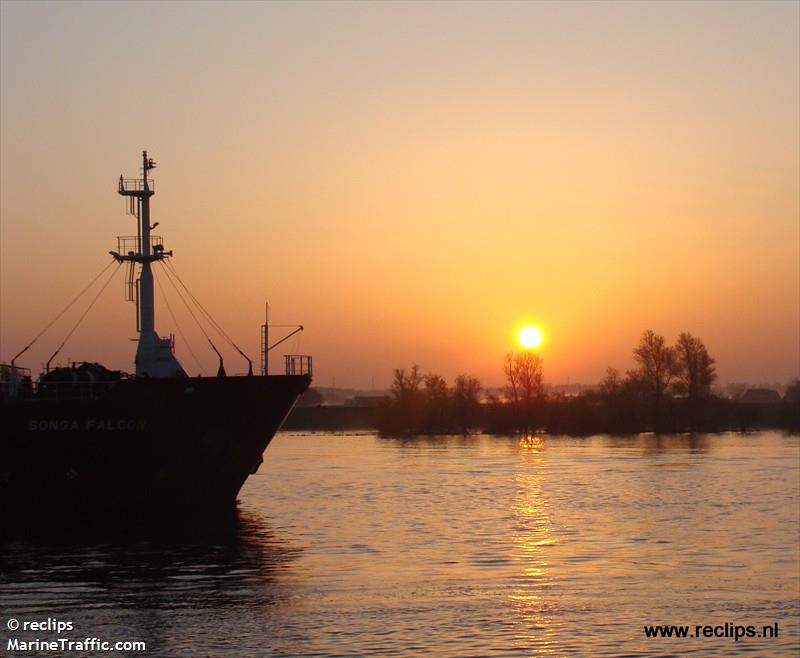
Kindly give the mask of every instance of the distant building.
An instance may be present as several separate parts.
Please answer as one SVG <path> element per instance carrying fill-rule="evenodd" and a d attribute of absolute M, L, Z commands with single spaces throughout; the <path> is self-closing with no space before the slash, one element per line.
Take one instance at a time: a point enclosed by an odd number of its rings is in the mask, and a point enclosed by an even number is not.
<path fill-rule="evenodd" d="M 579 383 L 569 383 L 565 384 L 561 384 L 545 385 L 546 390 L 551 393 L 560 394 L 569 397 L 574 397 L 586 392 L 595 391 L 599 388 L 597 385 L 591 385 Z"/>
<path fill-rule="evenodd" d="M 745 391 L 751 388 L 751 384 L 744 382 L 731 382 L 726 385 L 725 390 L 728 397 L 732 399 L 738 399 L 743 395 Z"/>
<path fill-rule="evenodd" d="M 739 399 L 740 402 L 748 404 L 767 404 L 782 403 L 782 396 L 776 390 L 767 388 L 751 388 L 743 393 Z"/>
<path fill-rule="evenodd" d="M 313 388 L 309 388 L 301 395 L 297 403 L 297 407 L 320 406 L 325 402 L 320 392 Z"/>
<path fill-rule="evenodd" d="M 368 408 L 376 408 L 386 401 L 390 397 L 384 394 L 385 395 L 358 395 L 352 398 L 345 400 L 345 406 L 349 407 Z"/>

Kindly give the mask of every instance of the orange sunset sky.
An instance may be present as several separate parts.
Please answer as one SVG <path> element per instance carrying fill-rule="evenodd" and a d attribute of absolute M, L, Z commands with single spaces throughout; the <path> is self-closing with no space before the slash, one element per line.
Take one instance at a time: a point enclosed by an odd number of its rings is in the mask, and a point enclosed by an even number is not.
<path fill-rule="evenodd" d="M 786 382 L 800 370 L 800 6 L 797 2 L 557 3 L 248 3 L 2 2 L 0 84 L 0 359 L 9 360 L 107 263 L 118 236 L 136 232 L 115 189 L 118 175 L 136 176 L 144 147 L 158 163 L 152 214 L 176 268 L 194 293 L 257 363 L 265 299 L 276 323 L 303 323 L 307 331 L 287 348 L 314 355 L 317 386 L 388 386 L 392 368 L 417 363 L 448 378 L 470 372 L 489 386 L 502 382 L 502 356 L 516 347 L 515 332 L 525 322 L 540 324 L 547 338 L 541 349 L 547 382 L 596 382 L 609 364 L 626 370 L 641 331 L 649 327 L 673 341 L 684 330 L 700 335 L 717 361 L 720 381 Z M 62 357 L 133 370 L 134 306 L 124 301 L 122 270 L 62 352 Z M 46 335 L 19 363 L 37 370 L 64 338 L 90 298 Z M 215 358 L 174 295 L 169 301 L 202 366 L 213 373 Z M 177 331 L 157 288 L 156 327 L 164 335 Z M 177 355 L 192 375 L 199 368 L 178 336 Z M 226 351 L 228 371 L 243 371 L 242 359 Z"/>

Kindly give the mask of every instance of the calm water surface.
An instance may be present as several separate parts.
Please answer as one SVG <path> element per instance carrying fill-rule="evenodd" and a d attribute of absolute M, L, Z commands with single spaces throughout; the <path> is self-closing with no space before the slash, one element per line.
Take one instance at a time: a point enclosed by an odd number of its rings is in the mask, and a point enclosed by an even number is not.
<path fill-rule="evenodd" d="M 0 539 L 0 655 L 6 655 L 6 618 L 55 618 L 73 621 L 72 639 L 146 640 L 148 656 L 726 656 L 735 655 L 796 656 L 800 651 L 800 438 L 764 433 L 746 436 L 518 439 L 487 437 L 393 440 L 367 435 L 352 436 L 279 434 L 267 452 L 264 466 L 243 488 L 238 519 L 223 525 L 175 523 L 156 534 L 120 531 L 99 538 L 77 531 L 57 542 L 26 538 Z M 719 625 L 727 623 L 761 627 L 779 622 L 778 639 L 687 638 L 647 639 L 644 624 Z"/>

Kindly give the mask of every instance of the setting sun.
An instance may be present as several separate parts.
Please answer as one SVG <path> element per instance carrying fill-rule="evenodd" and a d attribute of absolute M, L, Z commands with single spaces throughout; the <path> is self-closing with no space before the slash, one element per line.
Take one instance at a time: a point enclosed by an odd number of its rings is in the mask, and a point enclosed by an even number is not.
<path fill-rule="evenodd" d="M 540 328 L 528 325 L 524 327 L 519 331 L 518 338 L 519 343 L 526 349 L 535 349 L 539 347 L 543 340 L 543 334 Z"/>

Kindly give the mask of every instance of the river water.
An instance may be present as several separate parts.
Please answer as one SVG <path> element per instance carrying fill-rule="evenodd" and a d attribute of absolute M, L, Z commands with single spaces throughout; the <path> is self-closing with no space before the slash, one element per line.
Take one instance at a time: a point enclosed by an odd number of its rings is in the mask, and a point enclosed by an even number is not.
<path fill-rule="evenodd" d="M 260 471 L 243 487 L 238 517 L 225 525 L 176 522 L 155 536 L 132 531 L 84 538 L 79 531 L 57 542 L 26 539 L 0 540 L 0 655 L 102 655 L 91 651 L 7 653 L 7 640 L 24 635 L 6 630 L 8 619 L 71 621 L 73 631 L 28 633 L 26 637 L 146 641 L 147 651 L 122 655 L 174 656 L 796 656 L 800 651 L 800 439 L 775 433 L 619 438 L 515 438 L 484 436 L 394 440 L 369 435 L 279 434 L 271 444 Z M 647 638 L 644 625 L 688 625 L 697 637 Z M 753 626 L 757 635 L 777 623 L 778 637 L 732 638 L 734 626 Z M 710 626 L 712 637 L 695 632 L 697 626 Z"/>

